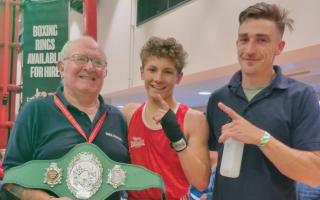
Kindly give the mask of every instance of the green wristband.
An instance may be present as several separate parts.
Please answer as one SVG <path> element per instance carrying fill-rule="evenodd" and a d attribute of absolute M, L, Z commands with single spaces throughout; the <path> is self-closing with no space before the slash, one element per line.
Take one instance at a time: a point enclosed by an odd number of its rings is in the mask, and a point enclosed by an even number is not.
<path fill-rule="evenodd" d="M 264 131 L 264 135 L 260 138 L 259 145 L 258 143 L 259 148 L 263 148 L 270 140 L 270 134 L 266 131 Z"/>

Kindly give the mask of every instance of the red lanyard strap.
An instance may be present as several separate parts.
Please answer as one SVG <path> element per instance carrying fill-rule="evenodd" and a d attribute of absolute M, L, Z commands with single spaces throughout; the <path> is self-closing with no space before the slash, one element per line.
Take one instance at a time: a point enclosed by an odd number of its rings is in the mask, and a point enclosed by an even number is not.
<path fill-rule="evenodd" d="M 91 142 L 95 139 L 99 132 L 106 118 L 106 112 L 101 116 L 94 128 L 91 132 L 88 140 L 87 136 L 79 124 L 74 118 L 61 101 L 55 94 L 54 97 L 54 101 L 58 108 L 59 108 L 69 121 L 83 138 L 89 143 L 93 143 Z"/>

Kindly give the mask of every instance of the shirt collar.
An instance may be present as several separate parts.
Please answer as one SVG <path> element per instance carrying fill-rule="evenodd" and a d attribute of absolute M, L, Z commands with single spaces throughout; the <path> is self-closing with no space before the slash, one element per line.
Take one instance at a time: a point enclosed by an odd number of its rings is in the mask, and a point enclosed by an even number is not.
<path fill-rule="evenodd" d="M 61 85 L 57 88 L 56 93 L 56 94 L 63 104 L 67 107 L 75 107 L 70 103 L 69 103 L 63 94 L 64 87 L 62 86 L 64 85 Z M 100 94 L 98 97 L 100 105 L 99 107 L 99 111 L 103 111 L 111 109 L 110 108 L 105 102 L 102 96 Z"/>
<path fill-rule="evenodd" d="M 280 67 L 276 65 L 275 64 L 274 68 L 276 75 L 275 79 L 274 79 L 270 85 L 270 87 L 274 88 L 285 89 L 289 87 L 288 82 L 288 77 L 284 76 Z M 241 70 L 239 70 L 239 71 L 235 73 L 228 84 L 229 88 L 237 88 L 241 87 L 241 82 L 242 78 L 241 74 Z"/>

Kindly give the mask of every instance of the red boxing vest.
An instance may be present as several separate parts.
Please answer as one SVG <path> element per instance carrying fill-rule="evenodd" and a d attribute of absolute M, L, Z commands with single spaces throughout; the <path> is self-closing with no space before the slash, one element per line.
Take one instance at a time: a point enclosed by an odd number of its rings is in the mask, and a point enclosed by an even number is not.
<path fill-rule="evenodd" d="M 143 122 L 142 117 L 143 109 L 145 104 L 142 104 L 133 114 L 129 125 L 128 134 L 128 140 L 131 163 L 142 166 L 159 174 L 162 176 L 166 189 L 168 200 L 189 200 L 188 193 L 189 184 L 184 174 L 176 151 L 170 147 L 170 142 L 162 129 L 157 130 L 153 130 L 147 127 Z M 161 189 L 146 189 L 148 190 L 136 191 L 129 191 L 129 200 L 161 200 Z M 180 104 L 177 111 L 176 116 L 177 122 L 179 123 L 181 130 L 183 130 L 184 124 L 184 118 L 188 108 L 186 105 Z"/>

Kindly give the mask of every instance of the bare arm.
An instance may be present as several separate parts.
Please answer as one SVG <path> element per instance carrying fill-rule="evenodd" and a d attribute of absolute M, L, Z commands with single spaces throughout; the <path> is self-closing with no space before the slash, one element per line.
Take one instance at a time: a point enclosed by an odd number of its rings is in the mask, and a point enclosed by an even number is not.
<path fill-rule="evenodd" d="M 275 138 L 271 136 L 269 141 L 261 150 L 266 156 L 278 169 L 282 173 L 292 179 L 313 186 L 320 185 L 320 151 L 304 151 L 291 148 L 281 142 Z M 223 143 L 227 138 L 231 137 L 239 141 L 249 144 L 258 145 L 260 141 L 260 138 L 264 135 L 264 131 L 259 128 L 255 126 L 231 109 L 223 104 L 219 103 L 218 105 L 220 109 L 224 111 L 233 121 L 227 124 L 222 127 L 222 134 L 218 141 Z"/>
<path fill-rule="evenodd" d="M 320 151 L 312 151 L 314 152 L 297 150 L 289 147 L 285 145 L 276 139 L 272 137 L 269 142 L 262 150 L 262 151 L 271 162 L 285 175 L 296 181 L 302 182 L 311 186 L 316 186 L 320 184 Z"/>
<path fill-rule="evenodd" d="M 70 200 L 70 199 L 66 197 L 56 198 L 52 196 L 41 190 L 25 188 L 21 186 L 13 184 L 8 184 L 4 185 L 4 187 L 6 190 L 18 198 L 22 200 L 52 200 L 56 199 L 61 200 Z"/>
<path fill-rule="evenodd" d="M 209 183 L 211 172 L 210 161 L 209 157 L 208 144 L 208 139 L 209 129 L 207 121 L 203 113 L 192 109 L 189 109 L 185 116 L 184 123 L 184 127 L 183 134 L 187 140 L 188 144 L 186 148 L 181 151 L 177 152 L 184 173 L 190 184 L 197 188 L 197 189 L 201 191 L 206 189 Z M 157 122 L 163 119 L 164 115 L 168 112 L 169 108 L 168 104 L 164 101 L 160 95 L 158 97 L 159 106 L 158 110 L 152 118 Z"/>
<path fill-rule="evenodd" d="M 15 196 L 22 200 L 27 200 L 32 199 L 36 200 L 41 199 L 46 200 L 44 199 L 49 199 L 53 196 L 51 196 L 45 192 L 40 190 L 28 189 L 18 185 L 12 184 L 6 184 L 4 187 L 5 189 Z"/>
<path fill-rule="evenodd" d="M 130 103 L 128 104 L 121 109 L 121 111 L 125 118 L 127 122 L 127 126 L 129 127 L 129 122 L 130 124 L 131 117 L 133 113 L 140 105 L 141 104 L 132 103 Z"/>
<path fill-rule="evenodd" d="M 185 119 L 184 126 L 184 133 L 188 141 L 188 147 L 184 150 L 178 153 L 181 165 L 186 176 L 190 184 L 197 188 L 199 190 L 205 190 L 208 186 L 210 178 L 211 171 L 209 155 L 208 146 L 208 125 L 205 116 L 200 112 L 190 109 L 187 114 Z"/>

